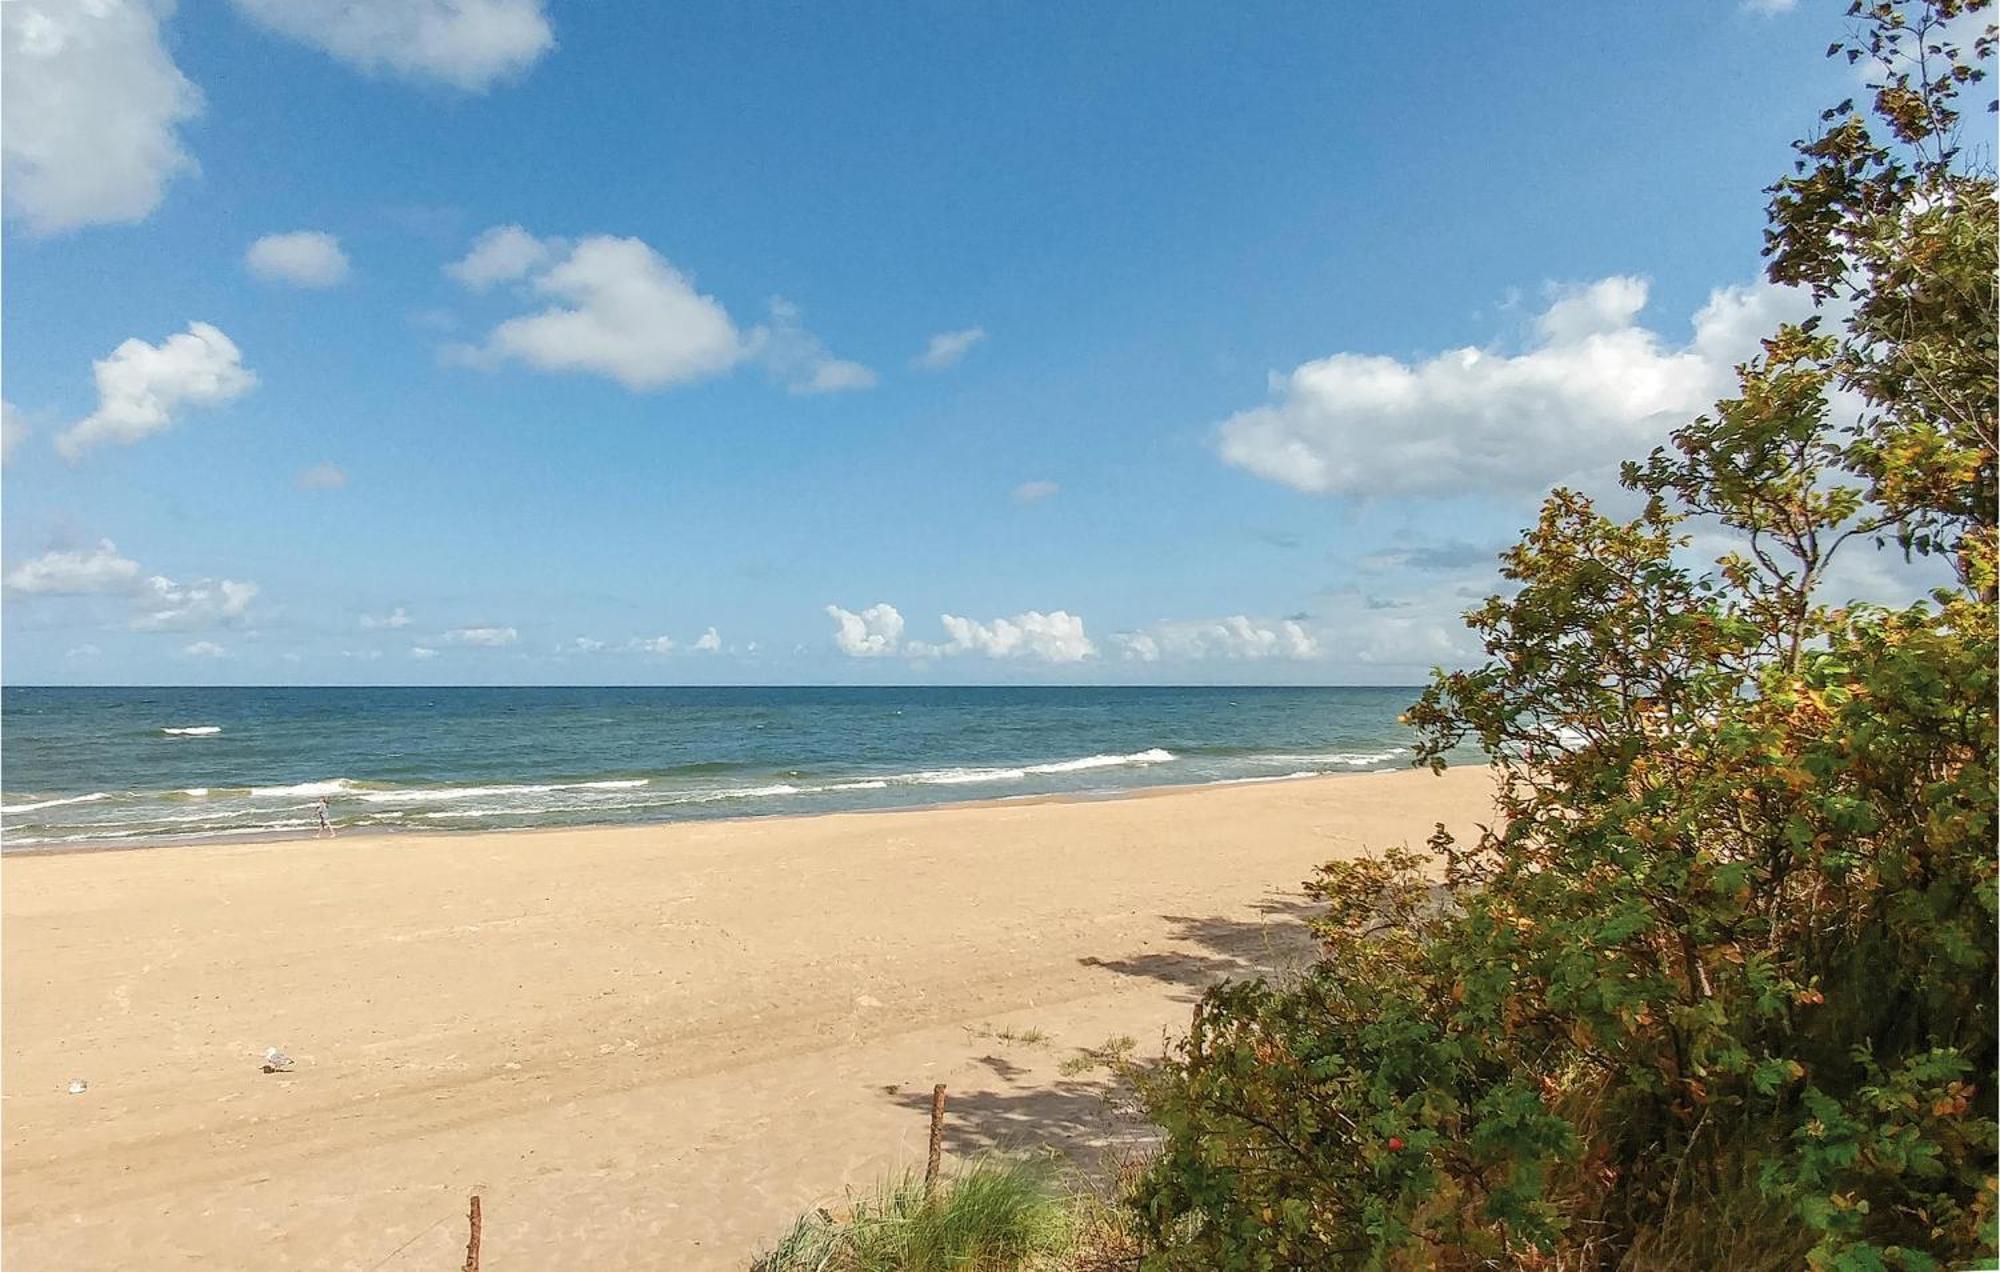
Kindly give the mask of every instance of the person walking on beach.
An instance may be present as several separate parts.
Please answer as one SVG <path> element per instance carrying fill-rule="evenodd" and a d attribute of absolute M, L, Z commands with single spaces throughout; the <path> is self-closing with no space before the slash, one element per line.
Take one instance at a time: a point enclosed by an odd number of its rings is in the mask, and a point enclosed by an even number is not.
<path fill-rule="evenodd" d="M 318 824 L 315 837 L 333 837 L 335 833 L 329 818 L 328 801 L 325 796 L 320 796 L 316 803 L 316 809 Z"/>

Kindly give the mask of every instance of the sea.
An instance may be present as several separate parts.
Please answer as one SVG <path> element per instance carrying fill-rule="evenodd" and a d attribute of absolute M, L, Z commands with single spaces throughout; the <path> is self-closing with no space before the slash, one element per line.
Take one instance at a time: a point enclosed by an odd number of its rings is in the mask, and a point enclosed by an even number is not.
<path fill-rule="evenodd" d="M 12 851 L 299 835 L 313 832 L 320 797 L 340 831 L 437 831 L 553 827 L 861 810 L 1034 796 L 1110 794 L 1147 786 L 1268 781 L 1409 767 L 1415 739 L 1398 718 L 1418 688 L 1127 687 L 862 687 L 228 688 L 8 687 L 0 691 L 0 847 Z"/>

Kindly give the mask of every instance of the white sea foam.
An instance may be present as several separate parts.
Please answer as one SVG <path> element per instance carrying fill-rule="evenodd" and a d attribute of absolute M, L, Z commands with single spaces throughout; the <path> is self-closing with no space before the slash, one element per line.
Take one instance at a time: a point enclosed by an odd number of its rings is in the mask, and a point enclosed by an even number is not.
<path fill-rule="evenodd" d="M 1267 753 L 1246 757 L 1257 762 L 1278 764 L 1293 763 L 1338 765 L 1344 767 L 1363 767 L 1387 762 L 1407 753 L 1407 748 L 1394 747 L 1372 752 L 1280 753 Z"/>
<path fill-rule="evenodd" d="M 1073 759 L 1025 766 L 1025 772 L 1040 774 L 1053 774 L 1123 766 L 1147 766 L 1174 761 L 1177 756 L 1162 748 L 1152 748 L 1144 751 L 1128 754 L 1099 754 Z"/>
<path fill-rule="evenodd" d="M 249 788 L 248 794 L 254 798 L 280 798 L 291 797 L 308 798 L 329 797 L 346 793 L 355 789 L 355 784 L 348 779 L 341 778 L 282 786 Z"/>
<path fill-rule="evenodd" d="M 363 802 L 383 804 L 415 804 L 441 802 L 480 797 L 512 797 L 573 790 L 626 790 L 648 786 L 648 778 L 593 781 L 574 783 L 516 784 L 491 786 L 431 787 L 362 791 L 355 796 Z"/>
<path fill-rule="evenodd" d="M 897 780 L 926 785 L 951 785 L 1014 781 L 1023 779 L 1027 774 L 1026 768 L 955 768 L 951 769 L 923 771 L 900 776 Z"/>
<path fill-rule="evenodd" d="M 708 802 L 718 800 L 794 795 L 802 793 L 800 787 L 785 782 L 763 786 L 736 788 L 723 788 L 693 793 L 673 802 Z"/>
<path fill-rule="evenodd" d="M 1321 770 L 1302 770 L 1283 774 L 1249 776 L 1226 779 L 1221 779 L 1215 783 L 1219 785 L 1234 784 L 1246 784 L 1278 782 L 1325 776 Z"/>
<path fill-rule="evenodd" d="M 112 797 L 106 792 L 94 792 L 85 795 L 10 805 L 0 805 L 0 813 L 20 813 L 61 806 L 96 802 Z"/>
<path fill-rule="evenodd" d="M 211 725 L 199 725 L 201 726 L 164 727 L 160 730 L 163 734 L 171 736 L 207 736 L 216 735 L 222 732 L 221 726 Z"/>

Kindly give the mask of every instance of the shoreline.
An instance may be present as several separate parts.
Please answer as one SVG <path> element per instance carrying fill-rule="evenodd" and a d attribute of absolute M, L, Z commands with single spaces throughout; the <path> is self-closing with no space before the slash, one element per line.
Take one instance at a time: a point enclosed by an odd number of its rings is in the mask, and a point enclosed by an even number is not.
<path fill-rule="evenodd" d="M 894 815 L 928 810 L 1102 802 L 1160 797 L 1169 794 L 1246 785 L 1279 785 L 1295 782 L 1375 777 L 1408 772 L 1429 772 L 1424 766 L 1414 764 L 1391 769 L 1299 773 L 1113 788 L 1090 791 L 1040 792 L 862 808 L 801 811 L 747 812 L 715 817 L 667 817 L 643 820 L 568 823 L 557 826 L 472 827 L 457 829 L 442 827 L 408 828 L 386 825 L 336 829 L 335 840 L 388 839 L 458 839 L 487 835 L 533 835 L 651 829 L 683 825 L 722 825 L 788 819 L 807 820 L 836 817 Z M 243 833 L 51 844 L 8 847 L 0 834 L 0 860 L 225 846 L 325 842 L 326 838 L 306 832 L 249 830 Z M 1452 771 L 1473 765 L 1450 765 Z"/>
<path fill-rule="evenodd" d="M 1155 1055 L 1208 984 L 1295 967 L 1313 951 L 1301 882 L 1326 861 L 1427 839 L 1435 822 L 1463 835 L 1491 816 L 1492 780 L 1484 771 L 1402 771 L 1134 792 L 1134 798 L 984 801 L 903 810 L 504 832 L 448 832 L 206 846 L 190 852 L 76 852 L 11 856 L 0 896 L 0 995 L 6 1003 L 0 1250 L 8 1267 L 457 1267 L 467 1192 L 482 1194 L 493 1266 L 740 1269 L 798 1215 L 923 1159 L 931 1086 L 950 1087 L 945 1149 L 954 1161 L 1048 1145 L 1087 1165 L 1143 1145 L 1147 1130 L 1110 1110 L 1108 1079 L 1065 1065 L 1124 1035 Z M 297 1060 L 288 1073 L 260 1072 L 267 1046 Z"/>

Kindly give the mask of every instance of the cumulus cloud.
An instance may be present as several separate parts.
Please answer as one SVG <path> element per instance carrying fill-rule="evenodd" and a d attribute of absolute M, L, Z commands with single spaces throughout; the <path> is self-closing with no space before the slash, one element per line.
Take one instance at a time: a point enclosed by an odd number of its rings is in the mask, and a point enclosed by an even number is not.
<path fill-rule="evenodd" d="M 709 626 L 695 642 L 692 647 L 695 651 L 712 653 L 721 651 L 722 646 L 717 627 Z"/>
<path fill-rule="evenodd" d="M 35 233 L 54 233 L 89 225 L 128 223 L 143 219 L 159 205 L 170 180 L 198 170 L 178 130 L 202 109 L 202 95 L 174 64 L 160 38 L 160 20 L 171 6 L 155 0 L 12 0 L 0 5 L 0 53 L 6 70 L 0 82 L 0 106 L 7 123 L 0 135 L 0 185 L 4 185 L 6 210 Z"/>
<path fill-rule="evenodd" d="M 905 651 L 916 657 L 949 657 L 964 654 L 976 654 L 995 659 L 1023 659 L 1057 663 L 1075 663 L 1096 655 L 1096 647 L 1086 634 L 1082 618 L 1060 610 L 1046 613 L 1030 610 L 1009 618 L 996 618 L 988 624 L 948 613 L 940 617 L 948 639 L 940 644 L 910 642 Z"/>
<path fill-rule="evenodd" d="M 319 231 L 296 231 L 264 235 L 254 241 L 245 253 L 245 265 L 252 275 L 265 281 L 286 283 L 305 288 L 328 288 L 345 281 L 351 264 L 334 235 Z"/>
<path fill-rule="evenodd" d="M 1032 480 L 1022 483 L 1013 489 L 1012 498 L 1018 504 L 1027 505 L 1037 503 L 1053 497 L 1059 492 L 1060 486 L 1053 481 L 1041 480 Z"/>
<path fill-rule="evenodd" d="M 557 653 L 594 654 L 604 651 L 608 647 L 605 641 L 585 636 L 579 636 L 566 643 L 557 647 Z"/>
<path fill-rule="evenodd" d="M 202 640 L 193 642 L 185 646 L 182 651 L 185 656 L 212 659 L 219 659 L 226 656 L 227 652 L 223 646 L 211 641 Z"/>
<path fill-rule="evenodd" d="M 243 365 L 240 350 L 223 332 L 208 323 L 198 322 L 154 347 L 136 338 L 125 340 L 110 355 L 92 364 L 100 404 L 91 415 L 65 428 L 54 440 L 58 451 L 73 462 L 93 447 L 107 443 L 131 444 L 168 427 L 182 407 L 219 405 L 242 395 L 256 384 L 256 376 Z"/>
<path fill-rule="evenodd" d="M 1694 317 L 1692 339 L 1679 346 L 1638 323 L 1648 292 L 1644 279 L 1613 277 L 1583 286 L 1552 290 L 1529 348 L 1517 354 L 1465 347 L 1416 362 L 1356 353 L 1336 353 L 1272 378 L 1272 402 L 1235 414 L 1218 429 L 1224 461 L 1305 492 L 1337 494 L 1449 494 L 1475 490 L 1536 493 L 1556 481 L 1585 481 L 1608 473 L 1618 461 L 1644 453 L 1732 388 L 1732 366 L 1758 353 L 1757 340 L 1786 320 L 1798 320 L 1811 310 L 1808 296 L 1762 283 L 1717 289 Z"/>
<path fill-rule="evenodd" d="M 940 617 L 946 638 L 943 642 L 904 641 L 905 621 L 897 608 L 880 602 L 857 613 L 832 604 L 824 610 L 835 622 L 833 637 L 837 649 L 851 657 L 886 657 L 900 654 L 912 658 L 941 658 L 972 654 L 999 659 L 1024 659 L 1060 663 L 1076 662 L 1096 655 L 1096 648 L 1085 632 L 1083 619 L 1060 610 L 1050 612 L 1032 611 L 984 622 L 949 613 Z"/>
<path fill-rule="evenodd" d="M 443 638 L 447 643 L 479 647 L 500 647 L 512 644 L 518 639 L 518 631 L 513 627 L 489 627 L 456 628 L 445 633 Z"/>
<path fill-rule="evenodd" d="M 400 629 L 410 625 L 411 621 L 404 607 L 397 606 L 389 614 L 380 616 L 364 615 L 359 618 L 359 625 L 365 629 Z"/>
<path fill-rule="evenodd" d="M 254 583 L 205 579 L 183 585 L 163 576 L 152 576 L 145 581 L 145 587 L 139 596 L 140 614 L 131 621 L 134 628 L 155 630 L 204 628 L 241 619 L 259 590 Z"/>
<path fill-rule="evenodd" d="M 804 329 L 798 306 L 779 297 L 770 303 L 770 323 L 753 331 L 747 341 L 748 350 L 778 382 L 794 394 L 815 394 L 871 388 L 878 382 L 876 374 L 863 364 L 834 357 L 819 338 Z"/>
<path fill-rule="evenodd" d="M 515 223 L 489 228 L 478 237 L 465 257 L 444 267 L 444 273 L 474 291 L 484 290 L 497 283 L 521 280 L 545 263 L 559 244 L 557 240 L 541 240 Z"/>
<path fill-rule="evenodd" d="M 872 388 L 878 377 L 868 366 L 835 356 L 803 325 L 799 307 L 781 298 L 771 301 L 769 321 L 744 333 L 718 299 L 698 292 L 689 277 L 640 239 L 597 235 L 574 242 L 537 237 L 516 224 L 485 230 L 465 257 L 444 267 L 446 273 L 471 290 L 484 290 L 502 282 L 524 283 L 529 292 L 554 301 L 548 307 L 501 322 L 480 345 L 446 348 L 447 359 L 483 368 L 514 360 L 542 370 L 604 375 L 636 391 L 655 390 L 724 374 L 747 362 L 761 366 L 772 379 L 797 395 Z"/>
<path fill-rule="evenodd" d="M 676 647 L 676 643 L 671 637 L 665 635 L 648 638 L 634 638 L 628 642 L 627 648 L 637 652 L 665 655 L 672 653 Z"/>
<path fill-rule="evenodd" d="M 1301 661 L 1317 659 L 1322 653 L 1319 641 L 1296 620 L 1287 618 L 1267 627 L 1241 615 L 1207 620 L 1169 620 L 1139 631 L 1118 633 L 1112 637 L 1112 643 L 1126 659 L 1144 662 L 1180 659 L 1194 660 L 1209 659 L 1246 660 L 1277 658 Z"/>
<path fill-rule="evenodd" d="M 413 646 L 409 651 L 409 656 L 416 660 L 428 660 L 438 656 L 438 651 L 433 648 L 422 646 Z"/>
<path fill-rule="evenodd" d="M 4 581 L 9 592 L 26 596 L 65 596 L 106 595 L 126 598 L 134 610 L 129 625 L 140 630 L 200 628 L 232 622 L 244 616 L 259 589 L 253 582 L 203 579 L 183 584 L 163 575 L 146 575 L 136 561 L 122 555 L 111 540 L 105 539 L 90 549 L 54 550 L 19 565 L 7 573 Z"/>
<path fill-rule="evenodd" d="M 321 462 L 301 471 L 296 478 L 297 487 L 306 490 L 335 490 L 344 488 L 347 484 L 347 476 L 342 469 L 330 462 Z"/>
<path fill-rule="evenodd" d="M 931 335 L 923 352 L 912 360 L 912 365 L 924 370 L 943 370 L 956 365 L 978 344 L 986 338 L 986 332 L 980 326 L 966 329 L 939 333 Z"/>
<path fill-rule="evenodd" d="M 340 61 L 363 71 L 388 73 L 410 80 L 439 83 L 470 92 L 482 91 L 502 79 L 526 70 L 555 44 L 541 0 L 233 0 L 239 11 L 269 30 L 324 51 Z"/>
<path fill-rule="evenodd" d="M 137 562 L 121 555 L 112 540 L 104 539 L 93 549 L 52 551 L 18 566 L 6 575 L 6 586 L 14 592 L 31 595 L 75 595 L 117 592 L 137 587 L 142 577 L 141 568 Z"/>
<path fill-rule="evenodd" d="M 507 319 L 492 330 L 483 346 L 466 352 L 475 364 L 514 360 L 542 370 L 592 373 L 607 376 L 636 391 L 658 389 L 723 373 L 746 357 L 746 345 L 721 303 L 699 292 L 679 270 L 639 239 L 596 236 L 583 239 L 533 275 L 532 289 L 557 302 L 538 312 Z"/>
<path fill-rule="evenodd" d="M 885 603 L 878 603 L 856 613 L 831 604 L 825 606 L 825 613 L 835 621 L 834 642 L 843 654 L 854 657 L 877 657 L 898 653 L 905 621 L 895 607 Z"/>

